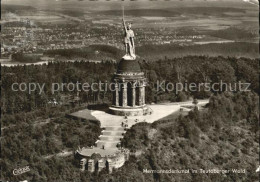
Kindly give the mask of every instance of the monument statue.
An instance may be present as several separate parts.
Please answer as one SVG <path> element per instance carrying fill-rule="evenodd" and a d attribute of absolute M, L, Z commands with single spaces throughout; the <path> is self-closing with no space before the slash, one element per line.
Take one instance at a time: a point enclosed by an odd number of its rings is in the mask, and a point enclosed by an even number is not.
<path fill-rule="evenodd" d="M 146 79 L 140 67 L 138 60 L 136 60 L 137 56 L 135 54 L 134 33 L 131 29 L 131 24 L 126 24 L 124 17 L 124 8 L 123 11 L 123 18 L 124 38 L 125 50 L 126 54 L 121 58 L 116 71 L 113 78 L 113 81 L 115 85 L 115 89 L 113 93 L 113 101 L 111 107 L 109 107 L 109 112 L 115 115 L 121 116 L 125 116 L 125 121 L 121 123 L 121 127 L 128 127 L 127 118 L 129 116 L 140 116 L 145 115 L 151 113 L 150 109 L 145 103 L 145 95 Z"/>
<path fill-rule="evenodd" d="M 134 59 L 136 58 L 135 53 L 134 35 L 134 33 L 132 29 L 131 28 L 131 23 L 127 23 L 127 26 L 124 19 L 124 8 L 123 10 L 123 18 L 122 18 L 124 29 L 124 39 L 126 55 L 122 58 L 129 59 Z"/>

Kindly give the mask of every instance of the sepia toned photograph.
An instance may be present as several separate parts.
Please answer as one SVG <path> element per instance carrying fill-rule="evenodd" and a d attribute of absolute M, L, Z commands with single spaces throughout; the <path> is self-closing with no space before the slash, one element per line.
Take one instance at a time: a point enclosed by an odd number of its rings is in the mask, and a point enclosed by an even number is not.
<path fill-rule="evenodd" d="M 1 181 L 6 182 L 258 182 L 260 178 L 259 145 L 259 16 L 259 1 L 255 0 L 1 0 L 1 54 L 0 58 L 1 88 Z"/>

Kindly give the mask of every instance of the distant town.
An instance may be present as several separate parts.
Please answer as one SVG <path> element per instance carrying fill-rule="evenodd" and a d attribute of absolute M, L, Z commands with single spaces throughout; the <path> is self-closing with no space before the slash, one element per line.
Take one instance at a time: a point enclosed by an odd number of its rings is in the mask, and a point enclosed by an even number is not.
<path fill-rule="evenodd" d="M 2 30 L 1 35 L 2 39 L 1 44 L 1 50 L 2 58 L 7 58 L 11 55 L 18 52 L 30 54 L 31 53 L 42 53 L 49 50 L 82 48 L 90 45 L 97 44 L 110 45 L 123 50 L 122 37 L 123 32 L 121 24 L 121 20 L 119 16 L 113 16 L 87 15 L 95 18 L 84 17 L 75 17 L 59 13 L 48 15 L 47 12 L 36 11 L 35 14 L 28 14 L 24 11 L 13 12 L 5 11 L 2 20 Z M 229 31 L 229 24 L 225 22 L 215 25 L 208 23 L 206 28 L 204 27 L 186 25 L 185 28 L 172 24 L 170 18 L 150 17 L 144 17 L 138 18 L 130 16 L 130 21 L 134 22 L 133 26 L 135 30 L 136 37 L 136 44 L 140 46 L 147 45 L 151 45 L 176 44 L 181 46 L 185 46 L 197 44 L 220 43 L 243 41 L 232 38 L 228 39 L 221 35 L 213 35 L 209 33 L 209 29 L 221 30 L 225 28 Z M 243 29 L 244 33 L 250 34 L 252 39 L 257 38 L 258 31 L 256 27 L 254 27 L 252 22 L 247 30 Z M 237 29 L 245 28 L 239 24 L 234 27 Z M 176 23 L 181 23 L 179 19 Z"/>
<path fill-rule="evenodd" d="M 80 25 L 76 26 L 73 24 L 69 24 L 65 26 L 51 25 L 45 24 L 38 26 L 33 23 L 30 19 L 22 19 L 19 21 L 5 23 L 2 33 L 2 41 L 3 45 L 1 49 L 2 55 L 6 57 L 13 53 L 21 52 L 28 53 L 57 49 L 63 49 L 80 48 L 95 44 L 103 44 L 115 46 L 119 48 L 123 48 L 122 39 L 122 34 L 118 33 L 122 29 L 121 25 L 103 24 L 94 21 L 90 22 L 86 22 Z M 185 45 L 206 37 L 205 35 L 177 35 L 178 31 L 173 31 L 169 28 L 154 28 L 145 29 L 145 33 L 140 28 L 135 30 L 139 37 L 137 40 L 138 45 L 153 44 L 168 44 L 173 43 Z"/>

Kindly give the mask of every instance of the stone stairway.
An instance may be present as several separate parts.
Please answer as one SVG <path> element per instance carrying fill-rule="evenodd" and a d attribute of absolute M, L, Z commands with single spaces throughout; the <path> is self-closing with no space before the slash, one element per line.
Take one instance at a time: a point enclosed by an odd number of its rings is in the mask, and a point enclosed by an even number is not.
<path fill-rule="evenodd" d="M 105 149 L 110 148 L 116 148 L 117 144 L 120 143 L 120 139 L 123 138 L 123 134 L 126 132 L 124 128 L 120 126 L 107 126 L 106 125 L 105 130 L 102 131 L 102 135 L 99 136 L 99 140 L 97 141 L 96 142 L 96 147 L 101 148 L 103 148 L 104 146 Z"/>
<path fill-rule="evenodd" d="M 123 137 L 121 136 L 108 136 L 104 135 L 106 136 L 102 135 L 98 138 L 100 138 L 100 140 L 111 141 L 116 141 L 121 138 Z"/>
<path fill-rule="evenodd" d="M 106 126 L 105 129 L 107 131 L 125 131 L 123 127 L 119 126 Z"/>
<path fill-rule="evenodd" d="M 102 134 L 108 136 L 106 135 L 115 136 L 124 136 L 122 135 L 126 132 L 111 131 L 103 131 Z"/>

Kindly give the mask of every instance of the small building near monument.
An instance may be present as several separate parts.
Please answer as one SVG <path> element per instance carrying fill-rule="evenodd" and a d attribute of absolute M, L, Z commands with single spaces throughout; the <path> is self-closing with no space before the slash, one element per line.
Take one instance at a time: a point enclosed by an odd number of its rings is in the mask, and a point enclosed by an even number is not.
<path fill-rule="evenodd" d="M 114 170 L 123 166 L 126 161 L 129 160 L 130 151 L 127 149 L 122 149 L 124 148 L 118 149 L 113 149 L 107 150 L 95 148 L 96 149 L 90 148 L 86 148 L 82 147 L 84 148 L 76 150 L 76 155 L 79 157 L 80 161 L 80 167 L 81 171 L 85 171 L 86 170 L 92 173 L 96 171 L 99 172 L 104 169 L 105 170 L 106 170 L 110 173 Z"/>

